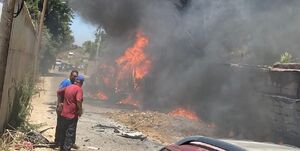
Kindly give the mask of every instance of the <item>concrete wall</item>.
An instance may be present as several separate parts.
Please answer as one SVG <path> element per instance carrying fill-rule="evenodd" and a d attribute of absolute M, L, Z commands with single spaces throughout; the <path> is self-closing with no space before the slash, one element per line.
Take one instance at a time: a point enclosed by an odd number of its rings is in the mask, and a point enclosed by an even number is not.
<path fill-rule="evenodd" d="M 300 97 L 299 93 L 300 87 L 300 71 L 286 71 L 272 71 L 269 73 L 270 77 L 270 83 L 269 92 L 266 93 L 267 99 L 271 100 L 272 104 L 271 106 L 271 110 L 273 114 L 273 120 L 272 127 L 275 138 L 279 138 L 278 142 L 279 141 L 290 144 L 300 147 Z"/>
<path fill-rule="evenodd" d="M 10 48 L 9 52 L 5 78 L 4 87 L 0 109 L 0 131 L 1 133 L 10 115 L 12 111 L 12 107 L 15 94 L 15 86 L 18 82 L 23 80 L 26 77 L 32 77 L 34 73 L 35 62 L 37 53 L 35 48 L 37 39 L 36 35 L 36 31 L 33 24 L 30 16 L 26 6 L 25 5 L 19 16 L 13 20 L 12 33 L 10 43 Z M 20 3 L 22 0 L 16 0 Z"/>

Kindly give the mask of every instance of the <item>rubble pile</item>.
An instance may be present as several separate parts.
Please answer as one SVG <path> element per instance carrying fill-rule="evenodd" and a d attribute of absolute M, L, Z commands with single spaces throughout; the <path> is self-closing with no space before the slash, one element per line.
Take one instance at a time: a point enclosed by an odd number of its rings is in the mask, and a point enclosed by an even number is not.
<path fill-rule="evenodd" d="M 144 112 L 136 110 L 134 111 L 123 111 L 111 113 L 107 113 L 107 116 L 119 122 L 123 123 L 128 127 L 141 132 L 145 135 L 152 139 L 158 140 L 163 144 L 173 143 L 184 137 L 192 135 L 196 135 L 215 136 L 215 126 L 202 121 L 193 121 L 185 118 L 179 117 L 174 117 L 167 114 L 153 111 L 148 111 Z"/>

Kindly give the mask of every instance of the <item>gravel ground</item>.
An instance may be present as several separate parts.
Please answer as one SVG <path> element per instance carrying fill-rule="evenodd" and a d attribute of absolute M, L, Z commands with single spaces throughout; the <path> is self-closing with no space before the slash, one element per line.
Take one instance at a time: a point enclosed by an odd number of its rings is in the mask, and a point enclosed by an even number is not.
<path fill-rule="evenodd" d="M 165 113 L 150 111 L 144 112 L 136 110 L 132 111 L 128 110 L 129 111 L 123 111 L 107 113 L 107 116 L 115 120 L 125 124 L 126 126 L 141 132 L 150 137 L 160 141 L 160 143 L 165 145 L 168 144 L 173 143 L 187 136 L 196 135 L 215 136 L 215 126 L 201 121 L 194 121 L 190 120 L 180 117 L 173 117 Z"/>

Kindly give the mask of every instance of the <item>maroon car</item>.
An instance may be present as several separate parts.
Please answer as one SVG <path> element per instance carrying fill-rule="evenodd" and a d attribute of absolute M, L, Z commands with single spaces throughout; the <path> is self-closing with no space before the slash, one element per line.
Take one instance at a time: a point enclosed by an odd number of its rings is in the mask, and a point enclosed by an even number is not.
<path fill-rule="evenodd" d="M 249 141 L 236 140 L 218 139 L 211 138 L 202 136 L 191 136 L 180 141 L 175 144 L 169 145 L 161 149 L 160 151 L 300 151 L 300 149 L 292 146 L 283 145 L 279 145 L 271 143 L 265 143 Z"/>

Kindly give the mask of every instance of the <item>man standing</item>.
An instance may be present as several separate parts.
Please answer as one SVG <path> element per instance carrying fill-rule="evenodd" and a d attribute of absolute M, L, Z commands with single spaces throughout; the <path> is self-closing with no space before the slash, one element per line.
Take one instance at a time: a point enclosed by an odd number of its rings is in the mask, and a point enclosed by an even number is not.
<path fill-rule="evenodd" d="M 57 121 L 55 133 L 55 137 L 54 141 L 57 147 L 59 146 L 60 139 L 59 141 L 60 135 L 61 124 L 60 120 L 61 122 L 61 117 L 60 115 L 62 110 L 62 106 L 63 102 L 60 102 L 59 98 L 57 101 Z M 78 71 L 76 70 L 72 70 L 70 74 L 69 79 L 65 79 L 60 83 L 59 88 L 60 89 L 62 89 L 74 83 L 75 79 L 78 75 Z M 74 143 L 74 148 L 78 148 L 77 147 Z M 75 137 L 74 135 L 74 141 L 75 139 L 76 135 Z"/>
<path fill-rule="evenodd" d="M 64 88 L 74 83 L 75 79 L 78 75 L 78 71 L 76 70 L 72 70 L 70 74 L 69 79 L 65 79 L 60 83 L 59 88 L 60 89 Z"/>
<path fill-rule="evenodd" d="M 62 100 L 63 98 L 63 105 L 61 114 L 61 125 L 62 123 L 60 138 L 60 150 L 63 151 L 70 151 L 72 146 L 75 142 L 74 136 L 76 136 L 76 131 L 78 119 L 82 114 L 83 110 L 82 109 L 83 93 L 82 86 L 84 81 L 84 77 L 80 75 L 75 79 L 75 83 L 63 89 L 58 90 L 57 94 L 58 94 L 59 99 Z"/>

